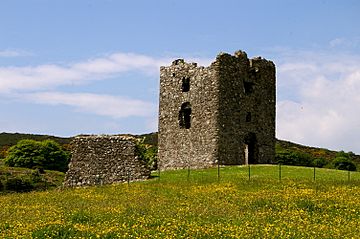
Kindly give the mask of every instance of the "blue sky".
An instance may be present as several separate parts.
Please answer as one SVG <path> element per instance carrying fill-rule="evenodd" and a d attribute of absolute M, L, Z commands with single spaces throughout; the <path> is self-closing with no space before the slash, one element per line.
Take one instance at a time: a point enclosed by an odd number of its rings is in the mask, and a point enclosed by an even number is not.
<path fill-rule="evenodd" d="M 157 131 L 157 116 L 159 73 L 159 65 L 168 65 L 175 57 L 208 65 L 220 51 L 232 53 L 239 49 L 245 50 L 251 58 L 260 55 L 275 62 L 277 69 L 277 137 L 304 144 L 360 153 L 360 45 L 360 2 L 355 0 L 309 1 L 278 0 L 274 1 L 187 1 L 166 1 L 64 0 L 0 0 L 0 132 L 17 132 L 71 136 L 84 133 L 89 134 L 145 133 Z"/>

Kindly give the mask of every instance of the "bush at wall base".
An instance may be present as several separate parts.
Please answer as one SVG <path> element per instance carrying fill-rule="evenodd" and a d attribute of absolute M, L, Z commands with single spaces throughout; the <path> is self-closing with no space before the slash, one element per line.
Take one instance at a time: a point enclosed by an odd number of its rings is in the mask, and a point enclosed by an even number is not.
<path fill-rule="evenodd" d="M 19 178 L 15 177 L 16 178 L 10 178 L 5 181 L 5 190 L 9 191 L 20 192 L 26 192 L 31 191 L 34 187 L 30 180 L 28 179 Z"/>

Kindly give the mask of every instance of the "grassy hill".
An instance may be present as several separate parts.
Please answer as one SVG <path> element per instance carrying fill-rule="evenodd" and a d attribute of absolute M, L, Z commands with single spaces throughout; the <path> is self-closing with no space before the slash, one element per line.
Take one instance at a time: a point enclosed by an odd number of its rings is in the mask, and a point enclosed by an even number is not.
<path fill-rule="evenodd" d="M 251 175 L 249 181 L 247 166 L 220 168 L 220 181 L 216 168 L 205 170 L 192 170 L 189 175 L 187 170 L 161 172 L 160 177 L 147 181 L 105 186 L 16 194 L 0 195 L 0 238 L 180 238 L 357 238 L 360 233 L 360 174 L 353 171 L 349 182 L 347 172 L 327 169 L 317 169 L 317 179 L 313 181 L 313 168 L 282 166 L 283 179 L 278 178 L 279 166 L 257 165 L 251 167 Z"/>
<path fill-rule="evenodd" d="M 279 150 L 284 150 L 282 149 L 288 150 L 305 153 L 310 155 L 315 158 L 323 158 L 329 161 L 335 158 L 338 151 L 329 150 L 324 148 L 319 148 L 307 146 L 302 145 L 287 141 L 277 139 L 276 144 L 276 149 Z M 349 152 L 350 156 L 351 156 L 352 160 L 358 164 L 360 164 L 360 155 L 357 155 L 351 152 Z"/>
<path fill-rule="evenodd" d="M 4 133 L 0 133 L 0 147 L 5 146 L 11 146 L 16 144 L 19 140 L 26 139 L 31 139 L 39 141 L 50 139 L 55 141 L 62 145 L 65 144 L 69 144 L 72 138 L 59 137 L 46 135 L 27 134 L 15 133 L 6 133 L 2 132 Z"/>
<path fill-rule="evenodd" d="M 153 132 L 153 133 L 144 134 L 140 135 L 137 136 L 145 139 L 144 142 L 146 144 L 157 146 L 158 146 L 158 134 L 157 132 Z"/>
<path fill-rule="evenodd" d="M 6 146 L 10 146 L 14 145 L 19 141 L 25 139 L 31 139 L 39 141 L 50 139 L 62 145 L 70 143 L 73 137 L 60 137 L 48 135 L 27 134 L 19 133 L 8 133 L 2 132 L 4 133 L 0 133 L 0 147 Z M 139 137 L 143 137 L 146 139 L 145 144 L 157 145 L 157 133 L 148 133 L 150 134 L 136 135 L 135 136 Z"/>

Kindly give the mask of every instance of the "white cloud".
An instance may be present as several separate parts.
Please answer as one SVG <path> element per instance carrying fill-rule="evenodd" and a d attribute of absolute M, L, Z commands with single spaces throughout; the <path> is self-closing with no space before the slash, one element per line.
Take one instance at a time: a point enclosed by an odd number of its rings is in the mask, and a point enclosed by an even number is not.
<path fill-rule="evenodd" d="M 354 151 L 360 154 L 360 96 L 358 92 L 360 92 L 360 56 L 340 54 L 335 55 L 323 53 L 298 52 L 293 55 L 289 54 L 283 59 L 279 60 L 278 69 L 278 94 L 277 115 L 277 137 L 301 143 L 308 145 L 326 147 L 334 149 L 343 149 L 349 151 Z"/>
<path fill-rule="evenodd" d="M 84 93 L 73 93 L 51 92 L 43 92 L 41 93 L 37 93 L 27 94 L 20 96 L 23 99 L 29 100 L 36 103 L 52 105 L 65 105 L 74 107 L 76 111 L 89 113 L 116 118 L 121 118 L 133 116 L 148 117 L 153 116 L 157 108 L 155 104 L 139 100 L 122 97 L 107 95 Z"/>
<path fill-rule="evenodd" d="M 144 74 L 154 75 L 158 75 L 160 66 L 171 64 L 172 59 L 168 58 L 156 58 L 144 55 L 131 53 L 124 53 L 118 52 L 107 56 L 87 60 L 66 65 L 52 64 L 44 64 L 36 66 L 16 67 L 12 66 L 0 67 L 0 93 L 15 93 L 18 91 L 24 92 L 34 90 L 53 90 L 60 86 L 85 84 L 95 80 L 105 80 L 109 78 L 126 72 L 133 71 Z M 210 59 L 191 58 L 187 61 L 195 61 L 201 64 L 210 64 Z M 18 54 L 15 52 L 0 52 L 5 55 Z"/>
<path fill-rule="evenodd" d="M 138 70 L 150 74 L 157 74 L 161 65 L 169 64 L 167 59 L 158 59 L 151 57 L 143 55 L 131 53 L 114 53 L 105 58 L 101 58 L 91 59 L 84 62 L 77 63 L 72 66 L 73 69 L 81 72 L 85 72 L 89 74 L 106 74 L 119 73 L 134 70 Z"/>
<path fill-rule="evenodd" d="M 44 90 L 53 89 L 60 86 L 67 85 L 82 84 L 94 80 L 103 80 L 118 74 L 130 71 L 137 71 L 142 73 L 155 75 L 159 72 L 159 68 L 161 65 L 168 64 L 169 61 L 165 59 L 158 59 L 143 55 L 128 53 L 115 53 L 105 57 L 92 59 L 68 65 L 68 66 L 44 64 L 45 65 L 22 67 L 0 67 L 0 93 L 3 92 L 10 93 L 18 91 L 37 90 Z"/>

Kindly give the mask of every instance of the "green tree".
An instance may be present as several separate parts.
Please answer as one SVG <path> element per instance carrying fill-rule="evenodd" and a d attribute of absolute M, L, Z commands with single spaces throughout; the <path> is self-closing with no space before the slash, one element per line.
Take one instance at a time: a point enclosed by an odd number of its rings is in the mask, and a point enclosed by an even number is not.
<path fill-rule="evenodd" d="M 313 161 L 313 166 L 320 168 L 321 168 L 328 164 L 327 160 L 323 158 L 319 157 L 320 158 L 315 158 Z"/>
<path fill-rule="evenodd" d="M 280 150 L 282 151 L 277 151 L 275 157 L 276 162 L 279 163 L 287 165 L 306 166 L 312 166 L 313 164 L 313 159 L 311 156 L 311 155 L 301 152 L 289 150 Z"/>
<path fill-rule="evenodd" d="M 17 144 L 9 148 L 7 157 L 4 160 L 5 165 L 12 167 L 39 168 L 61 171 L 65 172 L 70 158 L 70 154 L 62 149 L 59 144 L 51 140 L 40 141 L 30 140 L 20 140 Z"/>
<path fill-rule="evenodd" d="M 356 171 L 356 167 L 355 163 L 351 160 L 351 154 L 347 153 L 343 152 L 345 151 L 341 151 L 337 153 L 335 158 L 332 163 L 335 169 L 343 170 Z"/>
<path fill-rule="evenodd" d="M 157 168 L 157 151 L 158 151 L 157 147 L 152 145 L 146 144 L 144 142 L 145 138 L 141 138 L 143 139 L 138 139 L 138 141 L 136 143 L 136 153 L 139 158 L 145 162 L 148 167 L 152 170 L 156 170 Z"/>
<path fill-rule="evenodd" d="M 42 153 L 44 160 L 41 166 L 46 169 L 62 171 L 64 172 L 68 169 L 68 165 L 70 157 L 70 153 L 64 150 L 63 150 L 59 144 L 52 140 L 46 140 L 41 142 L 42 149 Z"/>
<path fill-rule="evenodd" d="M 342 150 L 336 153 L 336 158 L 342 157 L 347 158 L 349 159 L 350 157 L 350 155 Z"/>

